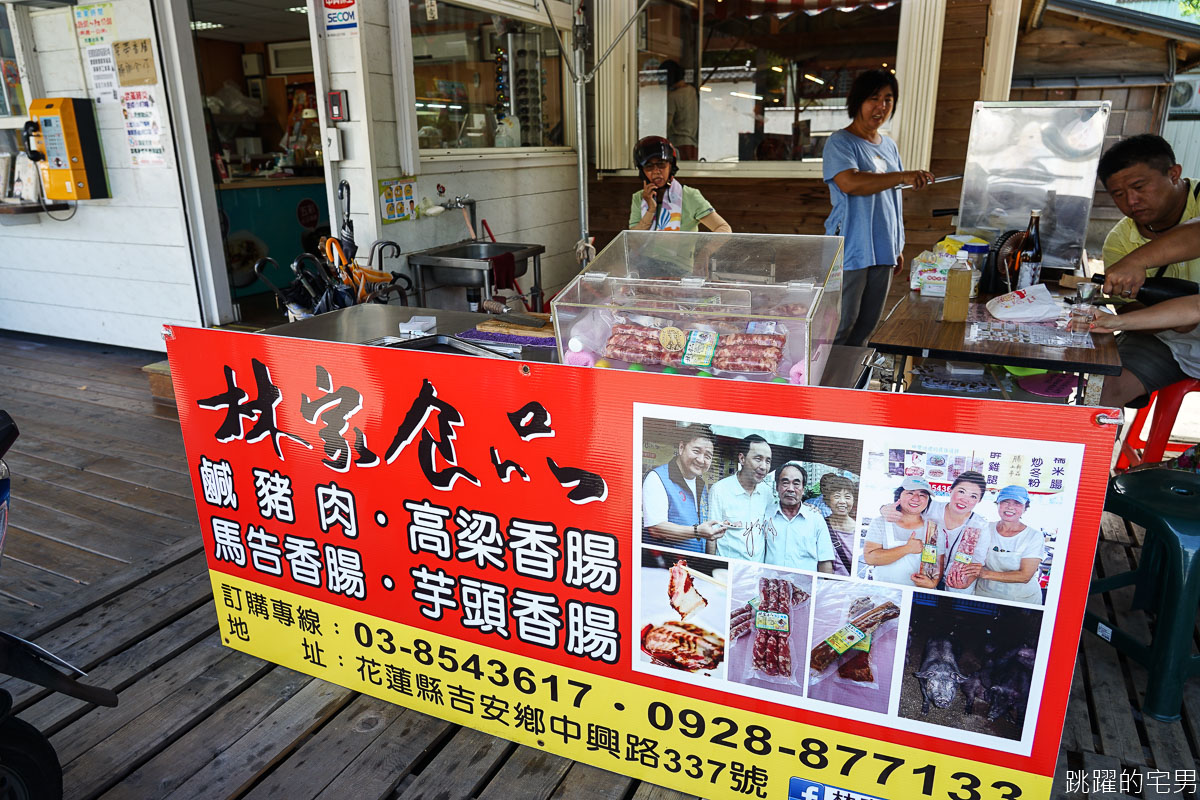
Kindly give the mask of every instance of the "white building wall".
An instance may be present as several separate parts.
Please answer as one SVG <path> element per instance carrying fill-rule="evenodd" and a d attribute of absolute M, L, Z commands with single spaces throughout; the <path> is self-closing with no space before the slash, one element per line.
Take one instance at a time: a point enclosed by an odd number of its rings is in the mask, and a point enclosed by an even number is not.
<path fill-rule="evenodd" d="M 52 221 L 44 214 L 0 217 L 0 253 L 0 329 L 163 351 L 160 329 L 164 323 L 195 325 L 201 324 L 196 285 L 173 148 L 171 123 L 162 89 L 162 64 L 157 62 L 160 83 L 154 87 L 166 151 L 163 166 L 132 168 L 120 105 L 113 101 L 96 107 L 112 200 L 81 201 L 73 218 L 65 222 Z M 46 97 L 88 97 L 71 8 L 32 12 L 34 46 Z M 159 52 L 148 0 L 112 0 L 117 40 L 150 38 Z"/>
<path fill-rule="evenodd" d="M 397 115 L 394 98 L 389 16 L 385 0 L 359 0 L 363 20 L 359 37 L 336 37 L 327 39 L 330 89 L 347 89 L 351 120 L 337 125 L 342 131 L 345 159 L 337 164 L 335 180 L 331 182 L 331 220 L 335 230 L 341 219 L 335 186 L 342 178 L 350 182 L 356 242 L 364 249 L 377 239 L 391 239 L 401 246 L 404 254 L 465 239 L 469 235 L 460 211 L 383 225 L 378 203 L 378 181 L 404 177 L 397 139 L 397 124 L 413 125 L 414 108 Z M 549 294 L 569 281 L 579 270 L 573 251 L 579 235 L 577 162 L 574 152 L 503 154 L 480 151 L 458 156 L 422 159 L 421 174 L 415 178 L 414 192 L 419 204 L 424 197 L 435 203 L 465 194 L 476 200 L 478 219 L 485 220 L 499 241 L 543 244 L 547 248 L 542 258 L 542 289 Z M 430 302 L 441 306 L 466 308 L 462 289 L 431 293 Z M 386 262 L 388 270 L 408 269 L 404 257 Z M 526 290 L 532 277 L 531 271 L 518 281 Z M 447 189 L 443 199 L 436 194 L 439 183 Z M 564 105 L 570 107 L 570 85 Z"/>

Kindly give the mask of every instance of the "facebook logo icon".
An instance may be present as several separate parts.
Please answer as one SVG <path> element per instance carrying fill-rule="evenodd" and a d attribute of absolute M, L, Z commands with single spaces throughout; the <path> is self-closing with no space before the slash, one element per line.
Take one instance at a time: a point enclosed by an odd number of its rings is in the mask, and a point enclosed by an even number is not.
<path fill-rule="evenodd" d="M 798 777 L 792 777 L 790 780 L 789 791 L 789 800 L 824 800 L 824 794 L 825 786 L 819 783 L 815 783 Z"/>
<path fill-rule="evenodd" d="M 874 796 L 810 781 L 797 777 L 791 777 L 789 787 L 789 800 L 881 800 Z"/>

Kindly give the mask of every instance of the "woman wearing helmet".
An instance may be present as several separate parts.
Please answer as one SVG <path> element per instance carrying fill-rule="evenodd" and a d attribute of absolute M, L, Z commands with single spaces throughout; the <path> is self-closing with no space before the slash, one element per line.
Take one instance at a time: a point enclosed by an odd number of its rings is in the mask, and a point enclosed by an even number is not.
<path fill-rule="evenodd" d="M 636 230 L 698 231 L 700 223 L 713 232 L 730 233 L 732 229 L 696 189 L 684 186 L 675 179 L 678 157 L 675 147 L 665 137 L 651 136 L 640 140 L 634 148 L 634 159 L 644 183 L 643 191 L 633 193 L 629 227 Z"/>
<path fill-rule="evenodd" d="M 826 234 L 844 236 L 841 320 L 833 343 L 864 347 L 880 318 L 894 269 L 902 267 L 905 241 L 900 184 L 909 184 L 918 189 L 930 184 L 934 176 L 925 170 L 903 170 L 896 144 L 879 130 L 891 116 L 898 101 L 899 89 L 895 76 L 886 70 L 872 69 L 857 76 L 848 95 L 847 110 L 852 122 L 829 137 L 823 151 L 823 177 L 829 188 L 833 210 L 825 222 Z"/>

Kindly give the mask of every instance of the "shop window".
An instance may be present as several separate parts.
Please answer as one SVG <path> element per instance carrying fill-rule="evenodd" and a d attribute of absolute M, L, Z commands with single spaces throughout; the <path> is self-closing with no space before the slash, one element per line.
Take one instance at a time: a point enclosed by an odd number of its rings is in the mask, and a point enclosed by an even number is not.
<path fill-rule="evenodd" d="M 756 0 L 726 0 L 720 3 L 703 3 L 703 13 L 682 0 L 653 0 L 639 19 L 637 49 L 637 137 L 662 134 L 676 143 L 682 159 L 711 162 L 791 161 L 819 160 L 827 136 L 847 125 L 846 100 L 852 81 L 861 72 L 875 67 L 895 70 L 901 6 L 898 2 L 829 5 L 797 2 L 769 4 Z M 805 10 L 805 6 L 824 6 L 823 10 Z"/>
<path fill-rule="evenodd" d="M 552 28 L 439 1 L 436 19 L 428 19 L 425 0 L 410 0 L 411 35 L 415 89 L 415 110 L 419 148 L 427 150 L 564 146 L 562 66 L 558 42 Z"/>
<path fill-rule="evenodd" d="M 8 5 L 3 5 L 0 9 L 0 117 L 24 117 L 26 113 L 26 103 L 18 63 L 14 29 L 10 18 Z"/>

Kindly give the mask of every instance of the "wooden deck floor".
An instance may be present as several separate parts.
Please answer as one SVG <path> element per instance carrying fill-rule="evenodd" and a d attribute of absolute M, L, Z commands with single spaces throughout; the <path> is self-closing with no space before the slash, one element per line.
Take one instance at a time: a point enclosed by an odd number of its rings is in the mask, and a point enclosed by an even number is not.
<path fill-rule="evenodd" d="M 175 411 L 152 401 L 142 366 L 162 358 L 157 354 L 0 332 L 0 405 L 16 418 L 23 434 L 7 459 L 14 474 L 11 522 L 0 575 L 0 627 L 31 638 L 91 672 L 89 681 L 116 689 L 121 701 L 116 709 L 95 708 L 9 679 L 20 716 L 50 734 L 65 769 L 67 798 L 205 798 L 338 798 L 445 798 L 682 800 L 685 795 L 477 733 L 247 656 L 221 646 Z M 1059 764 L 1055 793 L 1063 797 L 1065 769 L 1194 770 L 1200 731 L 1200 680 L 1189 686 L 1183 723 L 1167 724 L 1143 718 L 1138 709 L 1147 674 L 1090 633 L 1082 641 Z M 1104 575 L 1127 568 L 1139 552 L 1139 532 L 1106 517 L 1097 569 Z M 1140 612 L 1129 613 L 1127 592 L 1093 599 L 1134 630 L 1147 624 Z"/>

